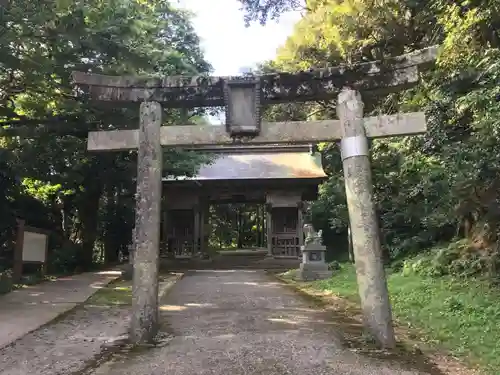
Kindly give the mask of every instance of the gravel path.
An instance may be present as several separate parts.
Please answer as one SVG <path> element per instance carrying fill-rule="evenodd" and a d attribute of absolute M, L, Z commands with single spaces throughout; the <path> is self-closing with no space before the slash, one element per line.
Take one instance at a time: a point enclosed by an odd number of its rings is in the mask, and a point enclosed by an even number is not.
<path fill-rule="evenodd" d="M 30 332 L 40 327 L 85 301 L 99 289 L 118 277 L 121 272 L 115 271 L 92 272 L 59 278 L 54 281 L 49 281 L 13 291 L 5 295 L 0 296 L 0 349 L 23 337 Z"/>
<path fill-rule="evenodd" d="M 126 338 L 130 317 L 130 305 L 96 306 L 86 304 L 75 309 L 59 319 L 19 339 L 12 344 L 0 349 L 0 375 L 69 375 L 78 374 L 100 357 L 104 349 L 115 343 Z M 159 295 L 162 296 L 177 280 L 179 275 L 170 275 L 160 282 Z"/>
<path fill-rule="evenodd" d="M 61 320 L 40 329 L 23 337 L 11 345 L 0 350 L 0 375 L 66 375 L 83 369 L 88 361 L 101 352 L 102 345 L 126 333 L 128 327 L 129 313 L 129 307 L 84 306 L 76 309 Z"/>
<path fill-rule="evenodd" d="M 167 323 L 172 337 L 169 343 L 162 347 L 129 353 L 103 365 L 95 371 L 93 375 L 207 375 L 211 374 L 224 375 L 301 375 L 308 374 L 321 375 L 326 374 L 359 375 L 415 375 L 416 373 L 388 367 L 386 363 L 363 357 L 342 348 L 338 337 L 324 312 L 311 309 L 302 298 L 268 277 L 263 271 L 202 271 L 192 272 L 184 277 L 161 302 L 162 320 Z"/>

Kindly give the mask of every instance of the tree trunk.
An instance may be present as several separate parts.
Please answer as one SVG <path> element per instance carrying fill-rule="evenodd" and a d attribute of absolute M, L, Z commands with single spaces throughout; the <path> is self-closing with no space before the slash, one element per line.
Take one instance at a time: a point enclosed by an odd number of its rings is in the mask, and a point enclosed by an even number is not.
<path fill-rule="evenodd" d="M 82 244 L 81 265 L 82 269 L 90 269 L 93 264 L 94 247 L 97 237 L 99 205 L 102 192 L 102 186 L 91 186 L 84 196 L 80 204 L 79 215 L 81 223 L 80 239 Z"/>

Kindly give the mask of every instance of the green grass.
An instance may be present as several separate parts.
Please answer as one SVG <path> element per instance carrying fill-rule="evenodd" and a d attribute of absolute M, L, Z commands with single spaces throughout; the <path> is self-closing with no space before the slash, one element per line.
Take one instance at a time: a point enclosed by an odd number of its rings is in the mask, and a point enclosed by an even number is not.
<path fill-rule="evenodd" d="M 107 306 L 132 305 L 132 280 L 125 280 L 119 279 L 98 290 L 86 303 L 90 305 L 101 306 Z M 166 273 L 159 276 L 159 282 L 161 283 L 170 282 L 178 279 L 174 273 Z"/>
<path fill-rule="evenodd" d="M 399 324 L 408 326 L 418 332 L 419 340 L 438 348 L 442 348 L 474 365 L 478 365 L 489 373 L 497 374 L 500 367 L 500 292 L 492 289 L 486 283 L 476 280 L 456 280 L 446 277 L 432 279 L 413 274 L 404 276 L 400 272 L 387 275 L 394 317 Z M 307 283 L 315 289 L 331 292 L 341 297 L 358 302 L 359 298 L 357 290 L 355 271 L 353 265 L 343 265 L 342 270 L 337 272 L 332 279 Z"/>
<path fill-rule="evenodd" d="M 100 289 L 86 302 L 91 305 L 104 306 L 129 305 L 132 303 L 132 283 L 133 282 L 129 281 L 120 280 L 109 284 L 107 286 Z"/>

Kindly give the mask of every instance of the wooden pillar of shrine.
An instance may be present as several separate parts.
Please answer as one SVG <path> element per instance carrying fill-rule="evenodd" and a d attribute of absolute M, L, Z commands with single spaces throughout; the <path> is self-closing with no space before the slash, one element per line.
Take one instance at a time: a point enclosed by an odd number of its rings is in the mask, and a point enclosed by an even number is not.
<path fill-rule="evenodd" d="M 202 235 L 203 237 L 202 228 L 202 212 L 200 204 L 198 204 L 193 207 L 194 215 L 193 213 L 194 223 L 193 248 L 193 254 L 197 254 L 201 251 Z"/>
<path fill-rule="evenodd" d="M 205 257 L 208 251 L 208 241 L 210 228 L 209 227 L 209 205 L 207 201 L 203 201 L 201 208 L 202 208 L 200 221 L 201 225 L 200 251 L 201 251 L 203 257 Z"/>
<path fill-rule="evenodd" d="M 166 216 L 166 221 L 164 218 L 163 228 L 165 241 L 169 256 L 186 258 L 191 256 L 197 252 L 197 239 L 200 238 L 200 214 L 198 206 L 198 199 L 196 195 L 182 193 L 174 189 L 166 192 L 166 196 L 175 196 L 175 199 L 170 200 L 165 210 Z"/>
<path fill-rule="evenodd" d="M 164 254 L 168 254 L 169 250 L 168 242 L 169 238 L 168 234 L 169 230 L 169 220 L 168 209 L 166 205 L 164 203 L 163 207 L 162 218 L 162 240 L 160 252 Z"/>
<path fill-rule="evenodd" d="M 299 251 L 299 255 L 300 257 L 300 252 L 301 246 L 305 245 L 304 244 L 304 237 L 303 230 L 304 222 L 303 213 L 304 205 L 302 201 L 299 201 L 297 205 L 297 231 L 298 241 Z"/>
<path fill-rule="evenodd" d="M 261 209 L 260 205 L 256 205 L 256 245 L 259 249 L 262 245 L 262 234 Z"/>
<path fill-rule="evenodd" d="M 268 225 L 268 254 L 273 256 L 286 257 L 300 257 L 300 247 L 302 243 L 302 228 L 301 193 L 296 191 L 276 191 L 267 195 L 266 199 L 269 212 L 268 219 L 271 225 Z"/>
<path fill-rule="evenodd" d="M 272 220 L 272 204 L 270 203 L 266 203 L 266 235 L 268 256 L 273 256 L 273 229 Z"/>
<path fill-rule="evenodd" d="M 194 213 L 194 230 L 193 243 L 194 241 L 193 253 L 198 253 L 203 257 L 207 252 L 208 248 L 209 226 L 209 203 L 204 197 L 200 197 L 197 204 L 193 207 Z"/>

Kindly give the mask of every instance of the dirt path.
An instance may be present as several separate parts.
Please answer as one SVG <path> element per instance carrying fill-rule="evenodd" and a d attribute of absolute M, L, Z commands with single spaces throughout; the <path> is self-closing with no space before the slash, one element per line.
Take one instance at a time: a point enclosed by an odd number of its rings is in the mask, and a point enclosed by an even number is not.
<path fill-rule="evenodd" d="M 160 348 L 154 348 L 130 353 L 102 366 L 93 373 L 97 375 L 190 375 L 194 374 L 243 375 L 255 374 L 264 375 L 304 374 L 381 375 L 413 375 L 418 373 L 403 370 L 356 354 L 342 348 L 338 337 L 326 313 L 310 308 L 302 298 L 273 280 L 262 271 L 239 271 L 196 271 L 185 276 L 162 301 L 162 320 L 168 324 L 172 338 L 168 344 Z"/>

